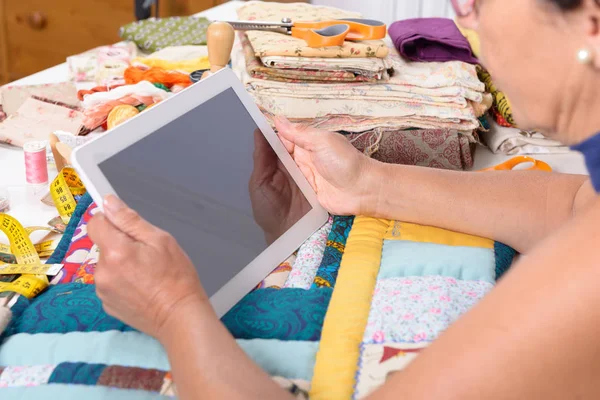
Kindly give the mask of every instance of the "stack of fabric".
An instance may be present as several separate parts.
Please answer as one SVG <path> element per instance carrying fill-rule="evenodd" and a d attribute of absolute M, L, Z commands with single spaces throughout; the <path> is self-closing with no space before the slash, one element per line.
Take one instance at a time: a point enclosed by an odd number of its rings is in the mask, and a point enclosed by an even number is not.
<path fill-rule="evenodd" d="M 490 74 L 482 66 L 478 66 L 478 73 L 480 80 L 486 85 L 486 91 L 492 95 L 493 103 L 489 111 L 492 120 L 488 131 L 481 136 L 482 140 L 494 153 L 510 155 L 566 153 L 570 151 L 569 147 L 551 139 L 546 138 L 543 134 L 535 131 L 524 131 L 518 128 L 513 116 L 511 103 L 507 96 L 496 86 Z M 480 56 L 480 43 L 478 35 L 475 31 L 460 27 L 460 31 L 468 41 L 471 49 L 476 58 Z"/>
<path fill-rule="evenodd" d="M 302 40 L 272 32 L 251 31 L 240 35 L 233 54 L 233 67 L 267 117 L 283 115 L 292 121 L 324 129 L 346 133 L 358 148 L 384 161 L 454 169 L 466 169 L 472 166 L 471 144 L 477 142 L 476 131 L 481 125 L 478 118 L 491 102 L 491 98 L 485 95 L 485 85 L 478 79 L 476 67 L 455 56 L 452 61 L 410 60 L 400 54 L 390 41 L 346 42 L 343 47 L 309 48 Z M 249 2 L 238 10 L 239 20 L 280 21 L 284 16 L 299 21 L 314 21 L 345 18 L 360 18 L 360 15 L 329 7 L 318 7 L 305 4 L 283 4 L 256 2 Z M 468 43 L 454 26 L 468 53 Z M 415 38 L 405 37 L 403 43 L 414 42 Z M 402 26 L 398 26 L 395 32 L 406 33 Z M 390 35 L 395 38 L 390 26 Z"/>

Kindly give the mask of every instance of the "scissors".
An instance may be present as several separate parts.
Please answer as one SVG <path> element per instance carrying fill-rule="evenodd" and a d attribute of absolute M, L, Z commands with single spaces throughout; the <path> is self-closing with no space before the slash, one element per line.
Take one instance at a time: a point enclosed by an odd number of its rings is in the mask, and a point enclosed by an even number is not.
<path fill-rule="evenodd" d="M 512 170 L 520 164 L 529 163 L 533 164 L 530 168 L 526 168 L 523 170 L 535 170 L 551 172 L 552 168 L 546 163 L 528 156 L 518 156 L 507 160 L 507 161 L 496 166 L 480 170 L 481 171 L 507 171 Z"/>
<path fill-rule="evenodd" d="M 315 47 L 342 46 L 345 40 L 355 41 L 379 39 L 385 38 L 387 31 L 386 25 L 381 21 L 366 19 L 356 19 L 352 18 L 314 22 L 300 21 L 294 22 L 289 18 L 283 18 L 280 23 L 274 22 L 248 21 L 234 21 L 228 22 L 236 30 L 257 30 L 275 32 L 287 34 L 306 41 L 309 47 Z"/>

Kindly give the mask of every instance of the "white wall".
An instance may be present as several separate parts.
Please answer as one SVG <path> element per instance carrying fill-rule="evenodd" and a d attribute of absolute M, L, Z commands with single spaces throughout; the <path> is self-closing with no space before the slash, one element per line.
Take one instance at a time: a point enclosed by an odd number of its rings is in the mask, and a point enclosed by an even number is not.
<path fill-rule="evenodd" d="M 402 19 L 421 17 L 453 17 L 452 8 L 450 4 L 450 0 L 312 0 L 312 4 L 322 5 L 326 5 L 359 12 L 366 18 L 381 20 L 388 25 L 395 21 Z"/>

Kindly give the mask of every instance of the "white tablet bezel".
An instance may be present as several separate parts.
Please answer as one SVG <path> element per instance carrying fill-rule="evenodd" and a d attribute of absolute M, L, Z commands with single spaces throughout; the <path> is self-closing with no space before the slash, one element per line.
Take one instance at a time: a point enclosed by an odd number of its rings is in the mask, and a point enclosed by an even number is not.
<path fill-rule="evenodd" d="M 249 292 L 280 263 L 291 254 L 309 237 L 327 221 L 328 213 L 319 203 L 315 193 L 261 112 L 231 69 L 223 69 L 206 79 L 193 85 L 146 111 L 130 119 L 103 135 L 78 148 L 73 152 L 71 160 L 91 196 L 101 210 L 102 200 L 107 194 L 117 194 L 100 169 L 99 164 L 110 157 L 215 96 L 230 88 L 234 90 L 239 99 L 274 150 L 312 207 L 307 214 L 213 295 L 210 300 L 219 318 L 238 302 L 243 296 Z"/>

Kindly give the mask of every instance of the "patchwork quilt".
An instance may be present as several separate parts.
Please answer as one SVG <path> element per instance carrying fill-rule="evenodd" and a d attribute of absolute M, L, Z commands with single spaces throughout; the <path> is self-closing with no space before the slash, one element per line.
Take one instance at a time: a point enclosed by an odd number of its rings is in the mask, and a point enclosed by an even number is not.
<path fill-rule="evenodd" d="M 403 369 L 448 327 L 490 291 L 512 262 L 515 252 L 505 245 L 486 239 L 435 228 L 401 222 L 363 217 L 343 217 L 335 216 L 228 313 L 222 319 L 243 350 L 282 386 L 300 399 L 361 399 L 384 383 L 394 373 Z M 164 399 L 176 396 L 166 352 L 157 341 L 105 313 L 95 293 L 94 274 L 99 252 L 87 235 L 87 224 L 97 208 L 86 194 L 80 201 L 59 247 L 49 261 L 65 264 L 59 283 L 32 300 L 20 298 L 13 308 L 13 320 L 3 335 L 0 347 L 0 398 L 5 399 L 40 398 L 80 399 Z"/>

